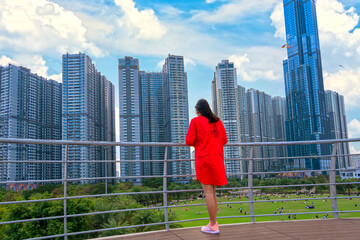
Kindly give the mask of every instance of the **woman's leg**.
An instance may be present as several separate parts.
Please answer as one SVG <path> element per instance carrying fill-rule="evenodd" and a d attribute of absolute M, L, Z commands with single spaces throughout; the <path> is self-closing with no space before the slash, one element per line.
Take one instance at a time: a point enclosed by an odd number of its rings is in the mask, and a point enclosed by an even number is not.
<path fill-rule="evenodd" d="M 215 191 L 215 186 L 212 185 L 202 184 L 202 187 L 204 191 L 206 199 L 206 203 L 209 216 L 210 220 L 210 225 L 214 225 L 216 224 L 217 206 L 217 202 L 215 197 L 214 199 Z"/>
<path fill-rule="evenodd" d="M 216 187 L 217 186 L 213 185 L 213 190 L 214 188 L 213 192 L 213 196 L 215 204 L 215 208 L 217 212 L 217 202 L 216 191 Z"/>

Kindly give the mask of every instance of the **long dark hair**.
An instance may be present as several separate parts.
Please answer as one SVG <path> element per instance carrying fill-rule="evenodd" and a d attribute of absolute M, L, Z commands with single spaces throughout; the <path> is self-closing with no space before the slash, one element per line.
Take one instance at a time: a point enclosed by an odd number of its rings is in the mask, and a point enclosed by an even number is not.
<path fill-rule="evenodd" d="M 208 119 L 210 123 L 214 123 L 219 121 L 219 118 L 212 112 L 210 107 L 208 103 L 205 99 L 199 99 L 195 107 L 196 109 L 200 114 Z"/>

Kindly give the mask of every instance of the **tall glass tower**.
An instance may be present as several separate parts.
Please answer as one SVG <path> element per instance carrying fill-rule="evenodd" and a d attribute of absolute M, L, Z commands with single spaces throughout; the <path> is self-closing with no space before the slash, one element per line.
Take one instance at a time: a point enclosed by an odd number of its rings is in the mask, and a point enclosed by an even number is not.
<path fill-rule="evenodd" d="M 287 107 L 286 120 L 286 133 L 288 141 L 299 141 L 329 139 L 329 121 L 325 111 L 325 104 L 323 79 L 318 30 L 315 4 L 315 0 L 283 0 L 287 43 L 287 51 L 288 59 L 284 60 L 283 64 Z M 330 149 L 329 145 L 317 145 L 290 146 L 288 149 L 289 156 L 317 156 L 329 154 Z M 291 162 L 294 168 L 320 169 L 323 161 L 310 158 L 303 160 L 295 161 Z"/>

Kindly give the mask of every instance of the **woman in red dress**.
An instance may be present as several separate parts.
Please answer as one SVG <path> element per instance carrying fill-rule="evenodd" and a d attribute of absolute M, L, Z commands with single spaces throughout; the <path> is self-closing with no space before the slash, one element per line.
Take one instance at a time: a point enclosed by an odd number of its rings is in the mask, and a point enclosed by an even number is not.
<path fill-rule="evenodd" d="M 217 210 L 216 186 L 226 185 L 227 183 L 224 161 L 223 147 L 227 142 L 226 132 L 222 123 L 218 117 L 212 112 L 207 101 L 203 99 L 200 99 L 195 106 L 197 117 L 192 119 L 186 136 L 186 144 L 195 147 L 195 162 L 196 176 L 202 185 L 205 194 L 207 207 L 210 219 L 210 223 L 206 226 L 202 227 L 201 231 L 206 233 L 219 234 L 219 229 L 218 224 L 216 220 Z"/>

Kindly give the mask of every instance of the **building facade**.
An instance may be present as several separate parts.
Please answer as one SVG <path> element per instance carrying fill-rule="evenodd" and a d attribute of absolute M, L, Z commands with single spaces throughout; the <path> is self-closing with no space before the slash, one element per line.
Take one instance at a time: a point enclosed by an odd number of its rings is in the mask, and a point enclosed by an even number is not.
<path fill-rule="evenodd" d="M 9 138 L 42 139 L 61 140 L 62 134 L 61 130 L 62 122 L 61 124 L 62 88 L 61 83 L 51 80 L 46 79 L 33 73 L 27 68 L 10 65 L 6 67 L 0 67 L 0 138 Z M 46 161 L 61 161 L 61 147 L 52 145 L 0 144 L 0 161 L 45 161 L 41 164 L 21 163 L 16 163 L 0 164 L 0 179 L 12 181 L 31 180 L 61 179 L 61 163 L 46 163 Z"/>
<path fill-rule="evenodd" d="M 142 142 L 142 127 L 141 122 L 142 98 L 141 94 L 142 90 L 139 66 L 139 60 L 131 57 L 126 57 L 119 60 L 118 66 L 119 86 L 119 91 L 120 137 L 120 142 Z M 120 147 L 120 161 L 124 161 L 120 165 L 121 176 L 142 176 L 144 171 L 143 167 L 145 165 L 140 162 L 124 162 L 127 161 L 142 160 L 142 149 L 139 147 Z M 140 184 L 142 179 L 140 178 L 134 178 L 126 180 L 135 184 Z"/>
<path fill-rule="evenodd" d="M 62 140 L 92 141 L 115 141 L 115 124 L 114 85 L 109 81 L 101 73 L 97 71 L 90 57 L 83 53 L 75 54 L 71 54 L 67 53 L 62 56 L 63 78 L 62 127 Z M 68 178 L 109 177 L 115 176 L 116 170 L 115 161 L 115 151 L 114 147 L 91 146 L 68 146 L 68 161 L 79 161 L 79 163 L 71 163 L 68 167 Z M 109 162 L 101 163 L 92 163 L 83 161 L 104 160 Z M 63 157 L 66 152 L 63 149 Z M 89 182 L 87 179 L 81 182 Z"/>
<path fill-rule="evenodd" d="M 283 0 L 284 10 L 288 59 L 284 60 L 283 64 L 285 83 L 285 88 L 287 108 L 286 115 L 286 131 L 287 141 L 300 141 L 330 139 L 329 124 L 329 120 L 326 115 L 322 68 L 319 41 L 317 22 L 315 0 Z M 330 146 L 325 144 L 317 145 L 288 146 L 288 156 L 315 156 L 328 155 L 330 152 Z M 322 159 L 306 158 L 308 159 L 296 160 L 292 162 L 294 168 L 317 169 L 322 169 L 328 160 Z"/>
<path fill-rule="evenodd" d="M 214 78 L 212 82 L 212 99 L 214 112 L 222 121 L 227 133 L 228 142 L 241 142 L 241 136 L 245 137 L 247 132 L 241 132 L 240 110 L 245 111 L 245 106 L 246 100 L 244 97 L 244 88 L 238 88 L 236 69 L 233 63 L 226 60 L 221 60 L 223 61 L 216 66 L 216 71 L 214 74 Z M 229 160 L 225 162 L 226 173 L 230 175 L 246 171 L 246 163 L 237 159 L 243 157 L 241 152 L 246 150 L 238 147 L 225 147 L 224 152 L 224 159 L 235 159 L 233 160 Z M 242 118 L 242 123 L 245 124 L 245 118 Z"/>
<path fill-rule="evenodd" d="M 187 75 L 184 69 L 184 56 L 169 55 L 165 60 L 163 67 L 164 81 L 163 79 L 164 109 L 164 118 L 165 140 L 167 142 L 180 143 L 184 143 L 189 124 L 188 94 Z M 175 175 L 191 175 L 191 163 L 188 161 L 181 161 L 177 162 L 175 161 L 169 163 L 168 174 Z M 168 158 L 171 159 L 190 159 L 190 151 L 189 147 L 170 147 Z M 172 180 L 179 182 L 187 182 L 192 178 L 186 177 L 177 177 Z"/>
<path fill-rule="evenodd" d="M 249 89 L 246 94 L 247 94 L 248 111 L 249 123 L 249 134 L 250 142 L 275 142 L 275 130 L 273 112 L 272 100 L 271 96 L 265 93 L 258 90 L 253 89 Z M 273 146 L 259 146 L 254 148 L 254 157 L 259 158 L 272 158 L 276 157 L 276 148 Z M 254 160 L 254 171 L 262 172 L 270 169 L 274 170 L 274 168 L 276 169 L 278 164 L 277 160 Z"/>
<path fill-rule="evenodd" d="M 332 139 L 348 139 L 348 135 L 346 117 L 345 110 L 344 97 L 336 92 L 329 90 L 325 90 L 326 109 L 326 113 L 329 117 L 331 136 Z M 351 167 L 350 158 L 349 156 L 339 156 L 337 159 L 337 163 L 336 168 L 347 168 Z M 349 143 L 339 143 L 337 149 L 337 154 L 343 155 L 349 154 Z"/>
<path fill-rule="evenodd" d="M 286 140 L 285 119 L 286 121 L 286 102 L 285 98 L 277 96 L 272 98 L 273 114 L 274 121 L 274 125 L 275 141 L 278 142 L 285 142 Z M 287 157 L 287 147 L 285 146 L 277 146 L 276 149 L 276 156 L 279 157 Z M 289 166 L 288 162 L 284 159 L 280 160 L 280 158 L 277 163 L 278 169 L 282 169 L 281 170 L 285 169 Z"/>
<path fill-rule="evenodd" d="M 164 101 L 163 88 L 164 74 L 159 72 L 151 72 L 147 73 L 142 71 L 140 72 L 141 80 L 142 108 L 141 113 L 142 137 L 141 142 L 165 142 L 164 116 Z M 164 147 L 143 147 L 143 160 L 163 160 L 165 151 Z M 163 175 L 163 163 L 159 162 L 150 162 L 148 163 L 144 162 L 143 171 L 145 176 L 156 175 Z"/>

